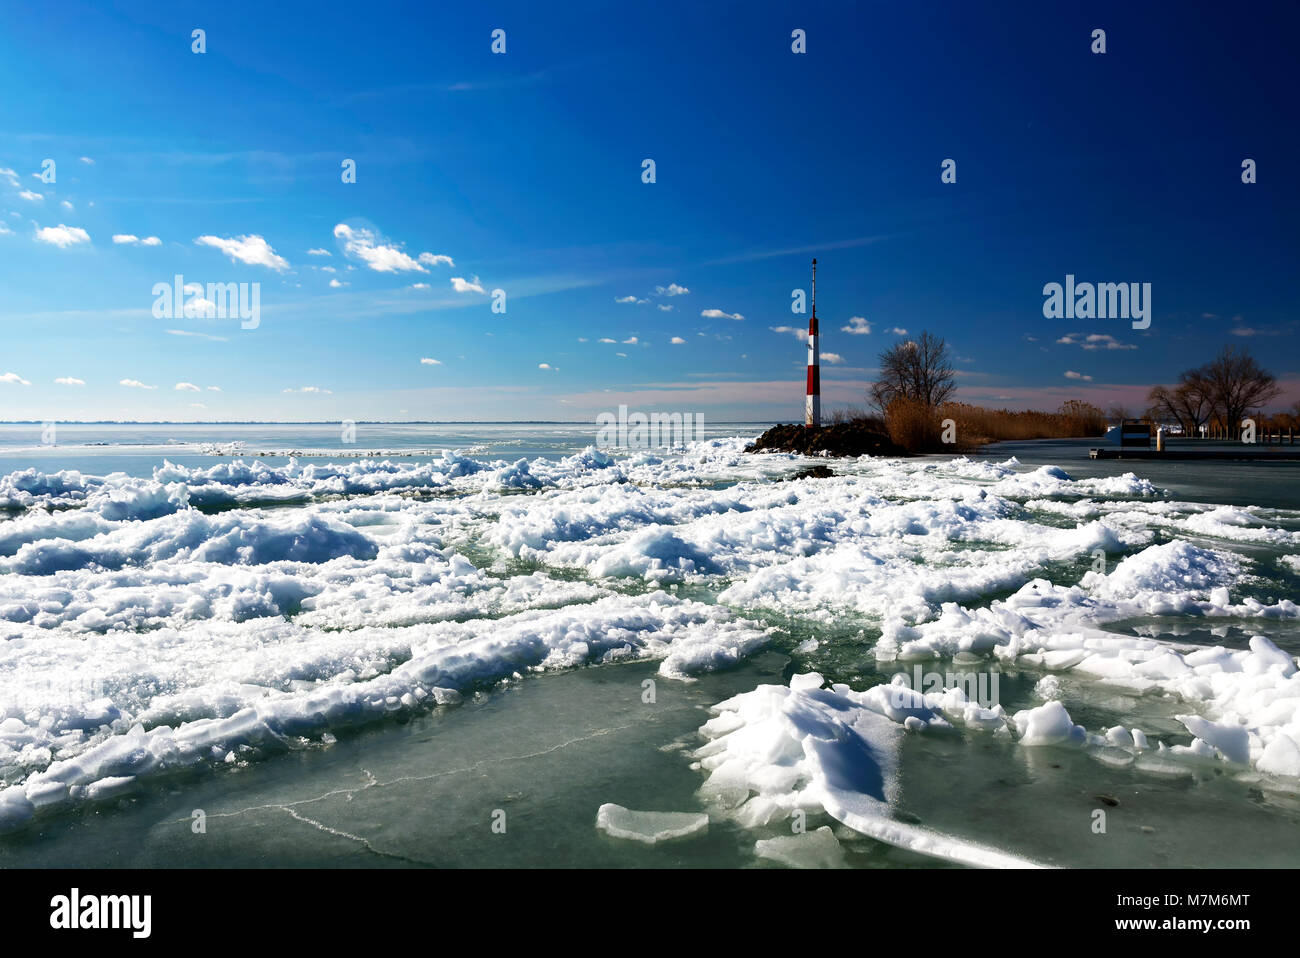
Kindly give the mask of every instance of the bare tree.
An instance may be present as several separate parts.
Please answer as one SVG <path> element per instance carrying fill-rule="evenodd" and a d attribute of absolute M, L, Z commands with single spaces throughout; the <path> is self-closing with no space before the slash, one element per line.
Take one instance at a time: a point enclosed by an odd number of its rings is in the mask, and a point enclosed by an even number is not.
<path fill-rule="evenodd" d="M 896 343 L 879 355 L 880 375 L 871 388 L 871 399 L 883 413 L 895 399 L 902 398 L 933 408 L 945 402 L 956 388 L 955 373 L 948 347 L 943 339 L 924 331 L 917 341 L 910 341 Z"/>
<path fill-rule="evenodd" d="M 1218 356 L 1199 371 L 1202 376 L 1215 412 L 1221 415 L 1227 428 L 1234 434 L 1240 431 L 1242 418 L 1251 410 L 1271 401 L 1279 395 L 1281 390 L 1272 374 L 1264 370 L 1248 352 L 1233 346 L 1226 346 Z"/>
<path fill-rule="evenodd" d="M 1184 371 L 1180 376 L 1178 385 L 1172 389 L 1161 386 L 1153 388 L 1148 395 L 1148 400 L 1152 405 L 1153 418 L 1172 420 L 1178 423 L 1185 433 L 1193 435 L 1199 433 L 1200 427 L 1208 423 L 1214 411 L 1212 390 L 1204 367 Z"/>

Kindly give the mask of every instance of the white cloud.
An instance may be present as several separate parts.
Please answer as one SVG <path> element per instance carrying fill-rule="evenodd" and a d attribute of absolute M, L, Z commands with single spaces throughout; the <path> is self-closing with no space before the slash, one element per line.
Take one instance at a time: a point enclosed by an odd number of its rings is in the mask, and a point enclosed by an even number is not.
<path fill-rule="evenodd" d="M 1056 340 L 1056 344 L 1069 345 L 1079 345 L 1085 350 L 1134 350 L 1139 347 L 1135 344 L 1126 344 L 1119 341 L 1109 334 L 1090 334 L 1086 336 L 1078 333 L 1070 333 Z"/>
<path fill-rule="evenodd" d="M 413 284 L 410 288 L 420 290 L 427 289 L 431 288 L 430 284 L 421 282 Z"/>
<path fill-rule="evenodd" d="M 262 236 L 253 234 L 230 238 L 224 238 L 211 235 L 199 236 L 194 242 L 199 245 L 215 248 L 226 254 L 233 262 L 237 261 L 250 265 L 258 265 L 282 272 L 290 267 L 288 261 L 277 254 Z"/>
<path fill-rule="evenodd" d="M 638 344 L 639 341 L 637 336 L 632 336 L 622 341 L 623 344 Z"/>
<path fill-rule="evenodd" d="M 867 335 L 871 333 L 871 325 L 864 317 L 858 316 L 852 316 L 848 321 L 848 325 L 841 327 L 841 331 L 847 333 L 855 335 Z"/>
<path fill-rule="evenodd" d="M 76 227 L 68 227 L 61 224 L 56 227 L 46 227 L 37 230 L 36 237 L 37 241 L 54 245 L 62 249 L 82 243 L 90 242 L 90 236 L 84 229 Z"/>
<path fill-rule="evenodd" d="M 221 387 L 217 386 L 207 386 L 206 389 L 213 392 L 220 392 L 222 391 Z"/>
<path fill-rule="evenodd" d="M 322 248 L 314 248 L 307 251 L 307 255 L 318 256 L 324 256 L 328 257 L 333 256 L 331 252 Z"/>
<path fill-rule="evenodd" d="M 139 239 L 136 235 L 130 234 L 112 234 L 112 241 L 114 245 L 131 245 L 139 243 Z"/>
<path fill-rule="evenodd" d="M 17 187 L 22 184 L 15 170 L 8 168 L 0 168 L 0 176 L 8 180 L 10 186 Z"/>
<path fill-rule="evenodd" d="M 431 266 L 435 266 L 442 264 L 454 267 L 454 263 L 451 257 L 446 255 L 424 252 L 419 255 L 418 260 L 420 263 Z"/>
<path fill-rule="evenodd" d="M 770 327 L 771 330 L 778 333 L 793 335 L 802 342 L 808 340 L 808 334 L 807 330 L 797 327 L 792 327 L 784 326 Z"/>
<path fill-rule="evenodd" d="M 583 343 L 589 342 L 587 341 L 589 340 L 585 337 L 578 337 L 578 342 Z"/>
<path fill-rule="evenodd" d="M 426 365 L 442 365 L 441 361 L 436 359 L 427 357 L 420 358 L 420 363 Z"/>
<path fill-rule="evenodd" d="M 137 380 L 129 379 L 121 379 L 118 384 L 126 387 L 150 390 L 156 389 L 158 386 L 147 385 Z"/>
<path fill-rule="evenodd" d="M 675 307 L 671 304 L 656 304 L 656 308 L 661 311 L 665 311 L 665 312 L 674 310 Z"/>
<path fill-rule="evenodd" d="M 75 211 L 75 208 L 71 202 L 67 200 L 63 200 L 60 205 L 67 211 Z"/>
<path fill-rule="evenodd" d="M 627 354 L 622 352 L 617 352 L 616 355 L 623 358 L 627 358 Z"/>
<path fill-rule="evenodd" d="M 557 368 L 552 366 L 547 363 L 543 362 L 538 364 L 538 368 L 542 370 L 556 371 Z"/>
<path fill-rule="evenodd" d="M 179 391 L 189 391 L 198 392 L 202 390 L 197 385 L 186 382 L 179 382 L 174 385 L 174 390 Z"/>
<path fill-rule="evenodd" d="M 373 271 L 389 273 L 394 272 L 427 272 L 421 262 L 408 254 L 398 246 L 381 242 L 381 238 L 372 231 L 362 228 L 353 228 L 341 222 L 334 227 L 334 237 L 343 240 L 345 253 L 360 260 Z M 438 258 L 430 254 L 420 254 L 422 261 L 427 255 L 435 262 Z"/>
<path fill-rule="evenodd" d="M 188 317 L 215 318 L 216 314 L 216 303 L 205 298 L 197 291 L 191 289 L 192 285 L 197 287 L 197 284 L 186 284 L 185 289 L 186 293 L 194 292 L 194 297 L 183 304 L 183 314 Z M 198 285 L 198 290 L 201 291 L 202 287 Z"/>
<path fill-rule="evenodd" d="M 656 294 L 662 296 L 667 296 L 671 297 L 675 296 L 688 294 L 691 290 L 675 283 L 670 283 L 668 287 L 660 286 L 656 286 Z"/>
<path fill-rule="evenodd" d="M 340 288 L 351 284 L 342 282 L 336 278 L 331 278 L 328 284 L 330 288 Z"/>
<path fill-rule="evenodd" d="M 744 320 L 744 316 L 738 313 L 730 314 L 720 309 L 714 308 L 710 308 L 701 311 L 701 316 L 707 318 L 724 318 L 739 321 Z"/>
<path fill-rule="evenodd" d="M 19 193 L 19 197 L 30 202 L 44 202 L 44 195 L 27 190 L 24 190 Z"/>
<path fill-rule="evenodd" d="M 318 394 L 329 395 L 333 391 L 315 386 L 305 386 L 300 388 L 286 388 L 281 392 L 289 394 L 295 393 L 310 394 Z"/>
<path fill-rule="evenodd" d="M 820 360 L 832 364 L 842 364 L 844 361 L 843 357 L 839 354 L 831 352 L 823 352 L 819 354 Z"/>
<path fill-rule="evenodd" d="M 57 384 L 71 386 L 84 386 L 86 381 L 73 377 L 60 377 L 53 380 Z"/>
<path fill-rule="evenodd" d="M 86 156 L 79 157 L 80 162 L 87 165 L 95 165 L 95 160 L 91 158 Z"/>
<path fill-rule="evenodd" d="M 0 221 L 0 235 L 10 235 L 13 233 L 6 224 Z"/>
<path fill-rule="evenodd" d="M 621 297 L 616 297 L 615 302 L 622 304 L 633 304 L 638 301 L 636 296 L 632 295 Z"/>
<path fill-rule="evenodd" d="M 671 344 L 676 345 L 684 344 L 686 341 L 682 338 L 678 336 L 673 336 L 670 341 Z"/>
<path fill-rule="evenodd" d="M 149 236 L 144 238 L 140 241 L 141 245 L 154 247 L 162 245 L 162 242 L 158 236 Z"/>
<path fill-rule="evenodd" d="M 1074 371 L 1066 371 L 1064 374 L 1065 378 L 1074 380 L 1078 380 L 1091 382 L 1093 378 L 1089 375 L 1085 375 Z"/>
<path fill-rule="evenodd" d="M 908 335 L 908 330 L 901 327 L 892 327 L 885 330 L 885 331 L 898 336 L 904 336 Z"/>
<path fill-rule="evenodd" d="M 24 379 L 16 373 L 11 372 L 7 372 L 0 376 L 0 383 L 6 383 L 24 385 L 30 385 L 30 382 Z"/>
<path fill-rule="evenodd" d="M 478 293 L 482 294 L 486 292 L 479 283 L 479 278 L 475 276 L 468 281 L 460 277 L 451 277 L 451 284 L 456 292 L 461 293 Z"/>
<path fill-rule="evenodd" d="M 208 407 L 202 403 L 191 403 L 188 404 L 190 408 L 205 409 Z"/>
<path fill-rule="evenodd" d="M 598 340 L 599 343 L 606 344 L 614 344 L 617 342 L 615 339 L 604 337 Z"/>

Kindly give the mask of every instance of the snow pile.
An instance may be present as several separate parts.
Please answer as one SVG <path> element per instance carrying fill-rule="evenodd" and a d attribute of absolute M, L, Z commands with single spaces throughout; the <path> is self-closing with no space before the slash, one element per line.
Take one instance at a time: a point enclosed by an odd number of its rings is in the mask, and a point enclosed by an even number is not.
<path fill-rule="evenodd" d="M 144 636 L 119 634 L 92 659 L 82 655 L 77 643 L 65 643 L 36 660 L 8 650 L 0 665 L 0 702 L 7 702 L 0 725 L 0 769 L 13 784 L 0 791 L 0 826 L 20 824 L 42 807 L 91 800 L 150 775 L 206 763 L 232 762 L 251 749 L 277 749 L 334 728 L 455 701 L 466 692 L 518 676 L 522 671 L 556 669 L 634 659 L 661 659 L 661 675 L 682 676 L 733 660 L 767 641 L 767 634 L 720 608 L 659 593 L 633 598 L 611 596 L 587 605 L 524 612 L 503 618 L 423 624 L 401 629 L 368 628 L 326 637 L 300 626 L 264 621 L 209 629 L 204 648 L 185 642 L 183 635 L 165 629 Z"/>
<path fill-rule="evenodd" d="M 790 686 L 765 685 L 713 706 L 716 716 L 699 729 L 708 742 L 694 753 L 708 776 L 701 793 L 727 809 L 727 814 L 743 825 L 756 827 L 789 817 L 794 811 L 823 812 L 855 831 L 899 847 L 941 859 L 981 867 L 1034 867 L 1035 863 L 952 836 L 893 820 L 890 809 L 897 796 L 897 770 L 900 727 L 873 707 L 877 702 L 841 683 L 824 690 L 822 675 L 811 673 L 792 677 Z"/>

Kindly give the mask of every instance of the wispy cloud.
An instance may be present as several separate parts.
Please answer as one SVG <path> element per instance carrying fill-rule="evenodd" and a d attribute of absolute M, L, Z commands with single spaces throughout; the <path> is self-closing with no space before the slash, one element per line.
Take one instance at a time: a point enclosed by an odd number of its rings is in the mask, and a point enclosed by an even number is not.
<path fill-rule="evenodd" d="M 717 319 L 723 318 L 732 320 L 741 321 L 745 318 L 742 314 L 736 313 L 729 313 L 717 308 L 709 308 L 701 311 L 701 317 Z"/>
<path fill-rule="evenodd" d="M 806 254 L 829 250 L 850 248 L 867 245 L 893 238 L 899 234 L 883 234 L 885 235 L 868 236 L 838 241 L 772 250 L 746 252 L 706 262 L 706 266 L 725 265 L 800 254 Z"/>
<path fill-rule="evenodd" d="M 174 329 L 165 329 L 165 333 L 173 336 L 197 338 L 212 341 L 227 342 L 229 338 L 195 331 Z"/>

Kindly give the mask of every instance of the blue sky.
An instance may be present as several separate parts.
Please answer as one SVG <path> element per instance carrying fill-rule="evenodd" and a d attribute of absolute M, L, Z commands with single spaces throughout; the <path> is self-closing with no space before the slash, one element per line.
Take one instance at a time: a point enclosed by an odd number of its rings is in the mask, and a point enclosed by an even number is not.
<path fill-rule="evenodd" d="M 825 406 L 861 402 L 881 351 L 905 331 L 944 335 L 959 358 L 959 399 L 987 405 L 1054 408 L 1066 397 L 1139 406 L 1147 390 L 1230 343 L 1251 349 L 1300 400 L 1299 195 L 1294 6 L 1066 3 L 934 4 L 489 4 L 127 3 L 98 4 L 11 5 L 0 44 L 0 236 L 0 419 L 587 419 L 618 406 L 700 413 L 710 420 L 800 418 L 805 354 L 790 300 L 817 255 Z M 1070 274 L 1080 281 L 1151 283 L 1153 311 L 1146 331 L 1120 319 L 1044 319 L 1042 286 Z M 259 283 L 259 324 L 245 330 L 237 318 L 155 317 L 153 287 L 180 274 L 187 283 Z M 1241 183 L 1242 159 L 1256 160 L 1258 182 Z M 806 30 L 807 53 L 792 53 L 792 30 Z M 1091 53 L 1093 29 L 1106 30 L 1106 53 Z M 956 183 L 940 182 L 944 159 L 956 160 Z M 356 160 L 356 183 L 342 183 L 342 160 Z M 206 53 L 192 53 L 193 29 L 205 30 Z M 493 289 L 505 290 L 506 313 L 491 311 Z M 505 30 L 506 53 L 490 52 L 496 28 Z M 656 183 L 642 182 L 644 159 L 655 160 Z M 45 159 L 55 160 L 54 183 L 39 179 Z"/>

